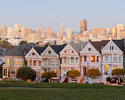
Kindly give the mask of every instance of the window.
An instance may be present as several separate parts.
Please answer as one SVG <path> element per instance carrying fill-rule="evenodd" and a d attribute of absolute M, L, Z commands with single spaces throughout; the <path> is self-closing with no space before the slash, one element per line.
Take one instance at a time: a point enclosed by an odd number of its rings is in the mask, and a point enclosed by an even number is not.
<path fill-rule="evenodd" d="M 7 69 L 4 69 L 4 76 L 7 76 Z"/>
<path fill-rule="evenodd" d="M 51 54 L 51 51 L 48 51 L 48 54 Z"/>
<path fill-rule="evenodd" d="M 78 57 L 76 57 L 76 63 L 78 63 Z"/>
<path fill-rule="evenodd" d="M 41 61 L 39 61 L 39 66 L 41 66 Z"/>
<path fill-rule="evenodd" d="M 97 62 L 99 62 L 99 56 L 97 56 Z"/>
<path fill-rule="evenodd" d="M 36 53 L 32 53 L 33 57 L 35 54 Z"/>
<path fill-rule="evenodd" d="M 117 62 L 118 61 L 117 56 L 118 55 L 113 55 L 113 62 Z"/>
<path fill-rule="evenodd" d="M 108 56 L 106 54 L 105 59 L 105 61 L 108 61 Z"/>
<path fill-rule="evenodd" d="M 87 56 L 84 56 L 84 62 L 88 61 L 87 60 Z"/>
<path fill-rule="evenodd" d="M 95 56 L 91 56 L 91 62 L 95 62 Z"/>
<path fill-rule="evenodd" d="M 114 48 L 114 46 L 110 46 L 110 50 L 113 50 Z"/>
<path fill-rule="evenodd" d="M 74 57 L 71 57 L 71 63 L 74 63 Z"/>
<path fill-rule="evenodd" d="M 91 51 L 91 48 L 88 48 L 88 51 Z"/>
<path fill-rule="evenodd" d="M 108 62 L 111 62 L 112 60 L 112 56 L 110 54 L 108 57 Z"/>
<path fill-rule="evenodd" d="M 72 51 L 69 49 L 67 49 L 68 53 L 70 53 Z"/>
<path fill-rule="evenodd" d="M 64 57 L 64 63 L 66 63 L 66 57 Z"/>
<path fill-rule="evenodd" d="M 122 58 L 119 54 L 119 62 L 123 61 L 122 60 Z"/>
<path fill-rule="evenodd" d="M 29 66 L 32 66 L 32 60 L 29 60 Z"/>
<path fill-rule="evenodd" d="M 34 59 L 33 64 L 35 67 L 36 65 L 36 61 Z"/>
<path fill-rule="evenodd" d="M 55 58 L 52 58 L 51 60 L 51 64 L 55 64 Z"/>

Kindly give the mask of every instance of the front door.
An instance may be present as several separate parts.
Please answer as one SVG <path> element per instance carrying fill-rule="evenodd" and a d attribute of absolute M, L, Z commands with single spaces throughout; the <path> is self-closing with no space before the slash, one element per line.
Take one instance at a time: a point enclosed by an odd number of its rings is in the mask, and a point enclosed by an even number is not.
<path fill-rule="evenodd" d="M 83 75 L 86 75 L 86 67 L 84 65 L 83 70 Z"/>

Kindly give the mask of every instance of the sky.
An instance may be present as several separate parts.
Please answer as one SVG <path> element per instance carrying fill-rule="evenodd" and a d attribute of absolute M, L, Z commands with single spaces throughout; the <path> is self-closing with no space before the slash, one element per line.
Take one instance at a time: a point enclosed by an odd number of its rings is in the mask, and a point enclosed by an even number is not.
<path fill-rule="evenodd" d="M 125 24 L 125 0 L 0 0 L 0 25 L 5 24 L 8 26 L 6 27 L 12 27 L 14 23 L 15 24 L 25 25 L 25 27 L 30 27 L 36 30 L 37 28 L 38 30 L 40 26 L 44 26 L 47 31 L 48 26 L 52 26 L 52 27 L 55 33 L 58 30 L 60 30 L 60 25 L 62 21 L 64 25 L 64 30 L 66 30 L 66 28 L 73 28 L 71 29 L 75 32 L 79 32 L 80 30 L 80 20 L 82 19 L 86 19 L 88 22 L 88 29 L 95 27 L 108 27 L 115 26 L 118 24 Z"/>

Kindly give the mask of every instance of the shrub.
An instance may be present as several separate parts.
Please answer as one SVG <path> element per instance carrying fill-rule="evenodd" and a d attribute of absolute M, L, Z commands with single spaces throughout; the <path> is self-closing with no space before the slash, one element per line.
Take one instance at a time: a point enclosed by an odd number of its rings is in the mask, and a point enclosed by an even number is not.
<path fill-rule="evenodd" d="M 30 80 L 34 81 L 36 77 L 36 72 L 31 68 L 27 66 L 22 66 L 24 67 L 20 67 L 17 71 L 17 78 L 18 78 L 22 80 L 26 80 L 24 81 Z"/>
<path fill-rule="evenodd" d="M 45 78 L 49 80 L 51 80 L 52 77 L 57 77 L 57 73 L 56 73 L 53 71 L 50 71 L 42 73 L 41 78 Z"/>
<path fill-rule="evenodd" d="M 100 69 L 91 68 L 93 69 L 88 69 L 87 75 L 89 75 L 87 76 L 93 78 L 101 75 L 100 71 L 98 70 Z"/>
<path fill-rule="evenodd" d="M 120 83 L 120 77 L 125 74 L 125 70 L 124 69 L 116 68 L 118 69 L 113 69 L 112 72 L 113 77 L 115 75 L 118 79 L 118 83 Z"/>
<path fill-rule="evenodd" d="M 68 77 L 73 77 L 71 78 L 76 77 L 80 76 L 80 72 L 77 70 L 71 70 L 67 72 L 66 75 Z"/>

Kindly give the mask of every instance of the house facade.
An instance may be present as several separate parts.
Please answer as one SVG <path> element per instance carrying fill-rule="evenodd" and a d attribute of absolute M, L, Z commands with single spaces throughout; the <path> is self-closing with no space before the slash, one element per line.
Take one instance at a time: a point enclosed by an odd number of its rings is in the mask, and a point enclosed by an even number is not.
<path fill-rule="evenodd" d="M 102 72 L 105 77 L 107 76 L 111 76 L 111 72 L 113 69 L 120 68 L 124 68 L 124 58 L 123 60 L 124 56 L 124 40 L 110 40 L 107 44 L 102 50 L 102 58 L 103 56 L 102 63 Z"/>
<path fill-rule="evenodd" d="M 51 71 L 55 71 L 57 74 L 57 79 L 60 79 L 60 59 L 59 55 L 60 57 L 59 52 L 65 47 L 65 43 L 64 45 L 54 45 L 43 47 L 38 47 L 32 48 L 29 52 L 25 57 L 27 61 L 28 65 L 29 66 L 37 72 L 37 76 L 40 77 L 43 72 Z"/>
<path fill-rule="evenodd" d="M 9 78 L 11 73 L 10 74 L 11 70 L 14 70 L 16 72 L 18 71 L 16 70 L 24 64 L 25 55 L 24 54 L 24 50 L 18 46 L 17 46 L 15 47 L 11 50 L 8 51 L 5 55 L 5 64 L 3 65 L 3 69 L 2 73 L 3 71 L 2 75 L 3 77 L 1 78 Z"/>

